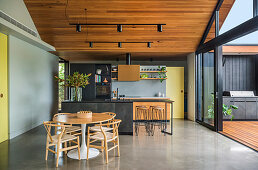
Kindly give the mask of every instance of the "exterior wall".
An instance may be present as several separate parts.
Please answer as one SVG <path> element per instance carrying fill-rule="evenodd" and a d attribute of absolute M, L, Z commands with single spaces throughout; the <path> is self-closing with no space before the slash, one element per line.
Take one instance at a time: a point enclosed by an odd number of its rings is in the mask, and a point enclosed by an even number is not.
<path fill-rule="evenodd" d="M 15 137 L 41 124 L 42 122 L 50 119 L 51 115 L 57 112 L 58 100 L 58 95 L 57 84 L 54 80 L 54 75 L 58 75 L 58 57 L 50 53 L 32 45 L 25 42 L 13 36 L 9 36 L 9 127 L 9 133 L 10 139 Z"/>
<path fill-rule="evenodd" d="M 188 103 L 188 114 L 187 118 L 190 120 L 195 121 L 195 53 L 192 53 L 187 56 L 188 74 L 188 97 L 187 95 Z"/>

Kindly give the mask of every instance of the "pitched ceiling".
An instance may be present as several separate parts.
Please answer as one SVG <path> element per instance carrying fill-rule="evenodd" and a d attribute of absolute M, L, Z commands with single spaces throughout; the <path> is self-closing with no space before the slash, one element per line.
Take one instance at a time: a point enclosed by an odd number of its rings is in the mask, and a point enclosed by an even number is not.
<path fill-rule="evenodd" d="M 24 0 L 27 7 L 42 39 L 56 48 L 56 54 L 65 59 L 74 60 L 111 60 L 121 57 L 124 53 L 129 52 L 133 53 L 134 59 L 147 59 L 151 58 L 159 60 L 184 59 L 186 55 L 195 51 L 198 45 L 216 4 L 218 0 L 137 0 L 99 0 L 95 1 L 91 0 Z M 94 26 L 82 27 L 82 32 L 76 32 L 75 26 L 68 25 L 71 23 L 85 23 L 87 19 L 87 23 L 110 24 L 166 24 L 163 28 L 163 32 L 157 32 L 157 26 L 141 26 L 133 25 L 123 26 L 123 32 L 117 32 L 116 26 Z M 113 42 L 138 42 L 153 41 L 151 48 L 147 48 L 147 44 L 122 44 L 122 48 L 118 48 L 116 44 L 93 44 L 94 48 L 90 48 L 88 42 L 90 41 Z M 87 8 L 87 14 L 85 14 L 85 8 Z"/>

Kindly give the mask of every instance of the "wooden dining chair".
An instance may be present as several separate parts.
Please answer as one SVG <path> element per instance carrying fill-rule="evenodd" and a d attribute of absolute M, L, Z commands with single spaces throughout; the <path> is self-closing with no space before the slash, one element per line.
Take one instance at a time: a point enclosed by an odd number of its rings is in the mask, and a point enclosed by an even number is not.
<path fill-rule="evenodd" d="M 98 124 L 95 126 L 99 126 L 101 130 L 100 132 L 93 131 L 92 133 L 91 127 L 88 128 L 87 145 L 87 161 L 88 159 L 89 148 L 91 147 L 103 150 L 104 148 L 106 157 L 106 163 L 108 163 L 108 151 L 117 148 L 117 152 L 118 156 L 120 156 L 119 141 L 119 139 L 118 128 L 121 122 L 122 121 L 118 119 L 114 119 L 107 123 L 103 124 Z M 108 127 L 112 128 L 112 132 L 108 132 L 103 130 L 104 127 Z M 101 141 L 101 146 L 94 144 L 96 145 L 91 144 L 97 141 Z M 111 142 L 115 145 L 113 147 L 109 148 L 108 147 L 108 143 Z"/>
<path fill-rule="evenodd" d="M 112 119 L 104 123 L 110 123 L 113 119 L 114 121 L 114 119 L 116 116 L 116 114 L 112 112 L 104 112 L 102 113 L 98 113 L 101 114 L 107 114 L 113 117 Z M 93 131 L 100 132 L 101 130 L 100 126 L 97 126 L 95 125 L 91 127 L 92 132 Z M 103 125 L 102 129 L 105 131 L 112 131 L 113 129 L 113 128 L 108 126 L 104 127 Z M 101 122 L 100 124 L 102 124 Z"/>
<path fill-rule="evenodd" d="M 67 127 L 65 133 L 77 136 L 82 134 L 81 127 L 79 126 L 72 126 L 72 124 L 67 124 L 65 125 L 70 125 L 70 127 Z M 56 114 L 53 116 L 54 118 L 58 116 L 65 115 L 74 114 L 72 113 L 60 113 Z M 57 127 L 56 126 L 55 131 L 56 133 L 61 130 L 57 129 Z"/>
<path fill-rule="evenodd" d="M 51 121 L 45 121 L 47 122 L 43 122 L 45 128 L 47 132 L 46 149 L 46 155 L 45 160 L 49 159 L 48 158 L 48 151 L 57 154 L 56 167 L 58 167 L 59 156 L 60 152 L 65 152 L 65 154 L 67 154 L 67 150 L 69 150 L 77 148 L 78 150 L 78 156 L 80 161 L 80 151 L 79 136 L 76 136 L 65 133 L 66 129 L 71 127 L 71 125 L 60 125 L 55 122 Z M 51 132 L 51 128 L 53 127 L 57 127 L 61 129 L 60 134 L 56 134 L 52 135 Z M 72 146 L 67 146 L 67 142 L 71 142 L 77 145 Z M 52 146 L 54 146 L 56 147 L 56 151 L 55 151 L 49 148 Z M 64 144 L 64 147 L 62 147 L 62 144 Z"/>

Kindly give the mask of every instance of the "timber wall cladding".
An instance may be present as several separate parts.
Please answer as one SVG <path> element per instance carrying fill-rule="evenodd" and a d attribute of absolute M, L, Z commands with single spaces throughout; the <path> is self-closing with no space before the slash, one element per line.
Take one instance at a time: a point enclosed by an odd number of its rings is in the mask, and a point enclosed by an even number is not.
<path fill-rule="evenodd" d="M 223 90 L 226 91 L 233 91 L 231 90 L 240 91 L 256 91 L 256 75 L 256 60 L 254 55 L 225 55 L 227 56 L 223 56 Z"/>

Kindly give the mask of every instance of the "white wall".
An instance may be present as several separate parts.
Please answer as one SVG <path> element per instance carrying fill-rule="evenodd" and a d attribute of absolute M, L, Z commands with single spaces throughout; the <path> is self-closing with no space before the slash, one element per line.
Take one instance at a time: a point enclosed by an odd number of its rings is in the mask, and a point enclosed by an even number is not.
<path fill-rule="evenodd" d="M 30 44 L 23 41 L 13 36 L 9 36 L 9 127 L 10 139 L 19 135 L 39 125 L 46 120 L 50 120 L 51 115 L 57 112 L 57 105 L 58 107 L 57 98 L 57 84 L 54 79 L 54 75 L 58 75 L 58 57 L 50 53 Z"/>
<path fill-rule="evenodd" d="M 29 13 L 23 0 L 0 0 L 0 10 L 7 14 L 16 20 L 25 25 L 36 32 L 37 32 L 37 30 Z"/>
<path fill-rule="evenodd" d="M 192 53 L 187 56 L 188 73 L 188 105 L 188 119 L 194 121 L 195 121 L 195 53 Z"/>

